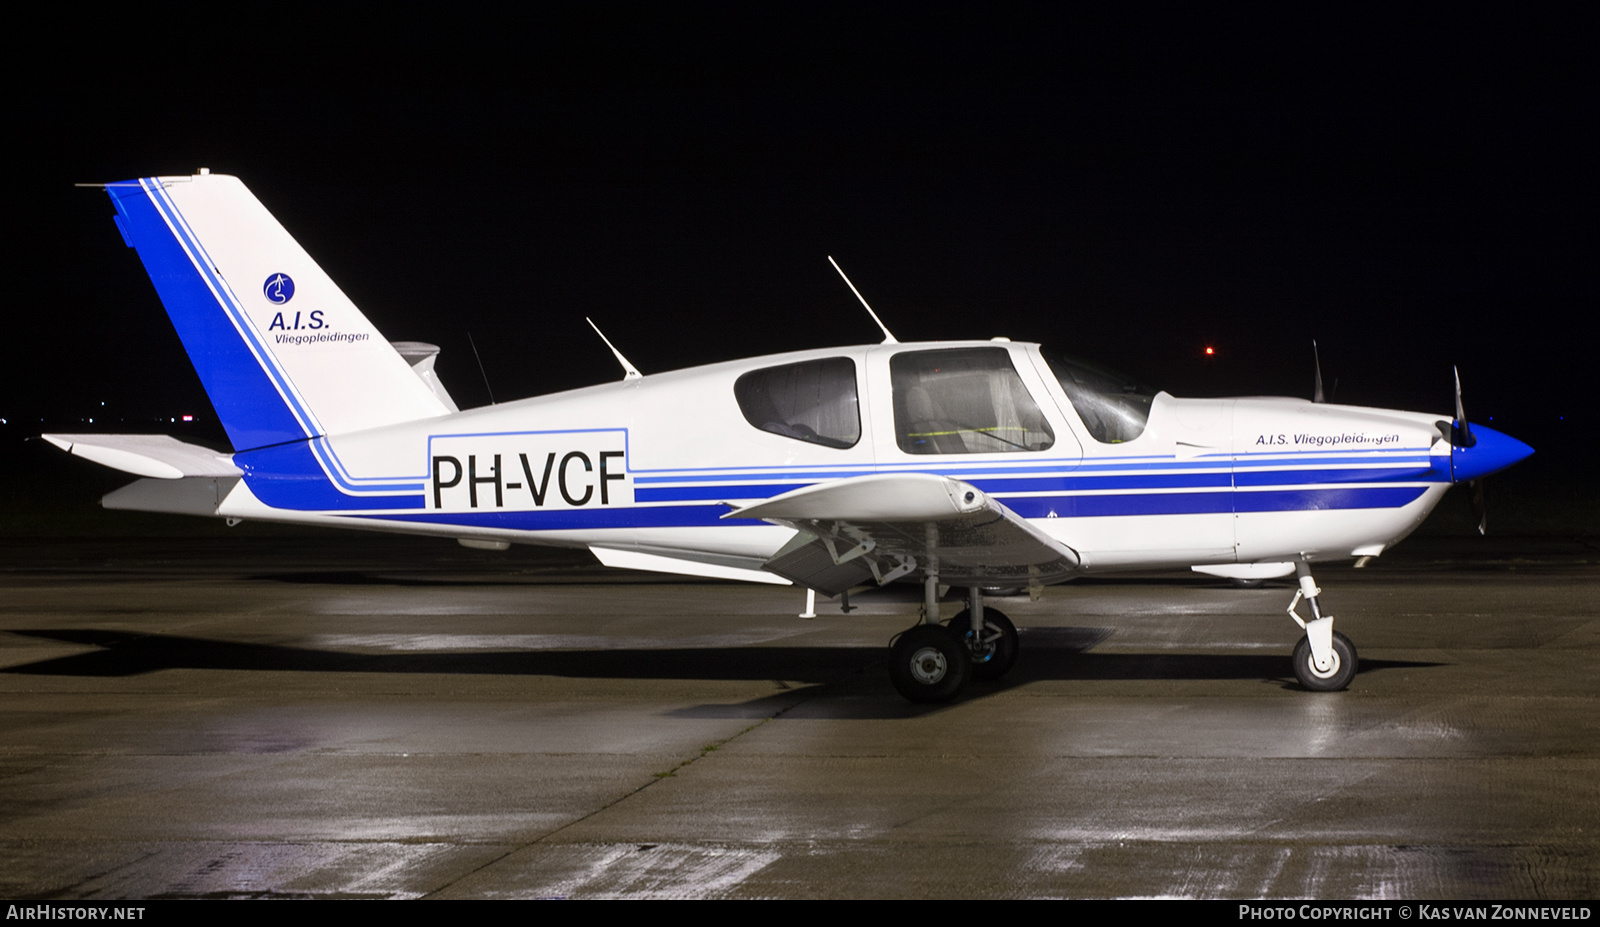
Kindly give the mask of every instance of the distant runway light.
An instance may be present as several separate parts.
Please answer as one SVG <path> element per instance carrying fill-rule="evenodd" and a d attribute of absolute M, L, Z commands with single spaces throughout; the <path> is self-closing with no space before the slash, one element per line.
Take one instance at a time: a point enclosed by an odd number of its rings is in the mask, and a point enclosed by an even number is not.
<path fill-rule="evenodd" d="M 1205 347 L 1204 352 L 1206 356 L 1215 356 L 1215 348 L 1209 345 Z"/>

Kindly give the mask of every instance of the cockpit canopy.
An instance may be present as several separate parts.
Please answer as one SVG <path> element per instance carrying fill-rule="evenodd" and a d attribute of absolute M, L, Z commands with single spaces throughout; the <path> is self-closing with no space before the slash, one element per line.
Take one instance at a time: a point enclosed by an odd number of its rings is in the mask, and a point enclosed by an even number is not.
<path fill-rule="evenodd" d="M 1157 391 L 1113 370 L 1043 348 L 1042 353 L 1092 438 L 1102 443 L 1115 444 L 1134 440 L 1142 434 L 1148 421 L 1152 403 Z"/>
<path fill-rule="evenodd" d="M 978 454 L 1049 450 L 1056 442 L 1054 430 L 1015 368 L 1011 350 L 995 346 L 900 350 L 889 359 L 896 441 L 902 452 L 918 455 Z M 862 434 L 855 360 L 847 357 L 825 357 L 745 372 L 734 384 L 735 398 L 745 419 L 755 428 L 802 442 L 842 449 L 856 446 Z M 1092 439 L 1113 445 L 1137 439 L 1145 430 L 1156 391 L 1108 368 L 1047 350 L 1041 352 Z"/>

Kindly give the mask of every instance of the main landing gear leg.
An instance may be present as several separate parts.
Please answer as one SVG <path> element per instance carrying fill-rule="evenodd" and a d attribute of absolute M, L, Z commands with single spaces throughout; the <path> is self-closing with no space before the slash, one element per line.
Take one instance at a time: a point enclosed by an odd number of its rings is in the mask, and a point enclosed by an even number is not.
<path fill-rule="evenodd" d="M 1003 612 L 984 606 L 981 588 L 974 586 L 968 588 L 968 608 L 952 619 L 948 626 L 966 645 L 972 664 L 973 679 L 986 680 L 998 679 L 1011 669 L 1015 662 L 1019 651 L 1019 640 L 1015 626 Z"/>
<path fill-rule="evenodd" d="M 892 683 L 902 696 L 913 702 L 936 703 L 948 701 L 963 687 L 972 672 L 972 661 L 967 647 L 959 636 L 938 622 L 938 581 L 936 572 L 930 570 L 924 581 L 924 612 L 922 621 L 900 634 L 891 642 L 890 675 Z"/>
<path fill-rule="evenodd" d="M 1302 560 L 1295 563 L 1299 587 L 1288 609 L 1289 614 L 1305 631 L 1305 635 L 1295 646 L 1292 659 L 1295 675 L 1302 686 L 1315 691 L 1336 691 L 1346 688 L 1356 673 L 1358 662 L 1355 647 L 1348 637 L 1333 630 L 1333 616 L 1322 614 L 1319 598 L 1321 590 L 1315 584 L 1306 561 Z M 1295 612 L 1302 598 L 1309 604 L 1313 619 L 1307 622 Z"/>

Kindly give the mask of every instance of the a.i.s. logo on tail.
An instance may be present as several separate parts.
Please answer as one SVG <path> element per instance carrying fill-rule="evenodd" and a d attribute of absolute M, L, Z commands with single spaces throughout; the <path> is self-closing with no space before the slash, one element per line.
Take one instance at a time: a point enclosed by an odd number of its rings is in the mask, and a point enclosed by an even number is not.
<path fill-rule="evenodd" d="M 275 273 L 267 278 L 263 286 L 263 293 L 267 300 L 273 304 L 280 305 L 288 303 L 293 297 L 295 289 L 293 280 L 287 274 Z"/>
<path fill-rule="evenodd" d="M 267 332 L 307 329 L 317 331 L 327 328 L 323 310 L 318 309 L 305 313 L 305 319 L 298 310 L 290 316 L 281 311 L 275 313 L 267 326 Z M 267 278 L 263 286 L 263 294 L 268 302 L 276 306 L 286 305 L 295 295 L 295 285 L 292 278 L 282 273 L 275 273 Z M 332 338 L 337 342 L 366 341 L 366 333 Z M 298 345 L 306 343 L 303 339 L 287 338 L 279 334 L 275 341 L 280 344 Z"/>

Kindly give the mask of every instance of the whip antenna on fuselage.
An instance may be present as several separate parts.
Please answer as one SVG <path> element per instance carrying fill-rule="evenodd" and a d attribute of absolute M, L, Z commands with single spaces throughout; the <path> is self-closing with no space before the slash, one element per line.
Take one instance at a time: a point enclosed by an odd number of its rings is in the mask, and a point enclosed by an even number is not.
<path fill-rule="evenodd" d="M 884 343 L 888 344 L 899 343 L 870 306 L 830 254 L 828 259 L 835 269 L 846 283 L 878 326 L 883 332 L 885 336 Z"/>
<path fill-rule="evenodd" d="M 586 321 L 611 351 L 623 368 L 625 372 L 624 380 L 639 379 L 643 376 L 609 340 L 598 327 L 589 317 L 585 317 Z"/>
<path fill-rule="evenodd" d="M 470 332 L 467 332 L 469 343 L 472 348 L 474 355 L 480 369 L 480 373 L 482 377 L 492 406 L 496 404 L 482 360 L 477 348 Z"/>
<path fill-rule="evenodd" d="M 1323 403 L 1327 401 L 1324 391 L 1322 372 L 1320 366 L 1320 357 L 1316 340 L 1313 338 L 1314 368 L 1315 372 L 1312 402 L 1317 403 Z"/>

